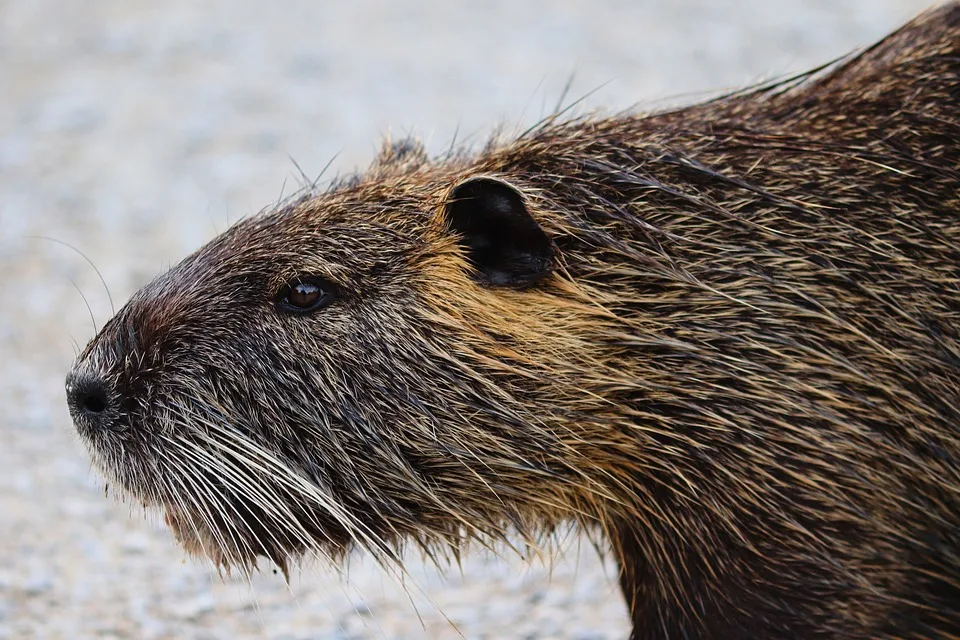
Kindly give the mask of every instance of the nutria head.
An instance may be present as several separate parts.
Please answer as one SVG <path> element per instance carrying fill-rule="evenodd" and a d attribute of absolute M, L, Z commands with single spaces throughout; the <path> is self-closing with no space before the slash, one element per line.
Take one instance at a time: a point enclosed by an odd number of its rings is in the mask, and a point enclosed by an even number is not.
<path fill-rule="evenodd" d="M 543 332 L 534 339 L 546 340 L 551 331 L 536 327 L 546 320 L 520 311 L 547 288 L 555 289 L 553 243 L 536 222 L 522 193 L 492 176 L 462 177 L 450 173 L 370 181 L 292 203 L 281 210 L 243 221 L 137 293 L 84 350 L 68 380 L 68 396 L 77 427 L 102 471 L 140 501 L 165 508 L 167 521 L 187 547 L 227 565 L 248 565 L 260 554 L 278 562 L 317 547 L 336 556 L 352 542 L 385 554 L 402 538 L 455 540 L 522 524 L 532 506 L 544 501 L 558 511 L 564 505 L 538 492 L 536 486 L 558 471 L 549 462 L 558 437 L 531 426 L 526 403 L 532 402 L 541 373 L 510 350 L 524 331 Z M 528 381 L 525 395 L 511 398 L 502 377 Z M 480 333 L 484 322 L 499 324 L 495 343 Z"/>

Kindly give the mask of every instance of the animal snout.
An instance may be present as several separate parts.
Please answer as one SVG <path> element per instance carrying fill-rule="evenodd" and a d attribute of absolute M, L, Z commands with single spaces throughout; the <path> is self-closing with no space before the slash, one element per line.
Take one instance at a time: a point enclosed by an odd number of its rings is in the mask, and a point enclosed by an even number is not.
<path fill-rule="evenodd" d="M 116 399 L 116 395 L 109 382 L 104 376 L 91 373 L 75 371 L 68 376 L 66 382 L 66 388 L 69 410 L 76 426 L 81 432 L 86 431 L 92 432 L 110 428 L 113 418 L 117 414 L 114 410 Z"/>

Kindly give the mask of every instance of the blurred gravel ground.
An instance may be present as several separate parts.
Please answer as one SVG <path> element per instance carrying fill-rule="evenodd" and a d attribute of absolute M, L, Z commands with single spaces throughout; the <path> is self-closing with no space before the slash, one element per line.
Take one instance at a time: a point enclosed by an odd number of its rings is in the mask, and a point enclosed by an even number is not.
<path fill-rule="evenodd" d="M 353 559 L 347 582 L 323 564 L 294 575 L 290 588 L 272 572 L 255 579 L 252 588 L 237 579 L 220 580 L 206 565 L 184 560 L 166 530 L 106 498 L 70 426 L 61 384 L 77 345 L 92 337 L 93 327 L 79 289 L 99 324 L 110 315 L 110 303 L 92 268 L 62 241 L 84 252 L 100 269 L 117 306 L 147 280 L 238 218 L 258 211 L 295 187 L 298 174 L 291 157 L 311 176 L 335 156 L 334 166 L 343 173 L 368 164 L 384 133 L 417 133 L 437 152 L 454 138 L 476 145 L 499 123 L 519 128 L 550 111 L 573 73 L 572 98 L 590 93 L 579 109 L 657 106 L 667 99 L 724 88 L 812 66 L 870 42 L 928 5 L 926 0 L 701 0 L 472 2 L 267 2 L 103 0 L 0 0 L 0 362 L 0 638 L 459 638 L 623 638 L 628 630 L 612 567 L 604 568 L 586 542 L 567 544 L 570 552 L 552 567 L 473 555 L 445 580 L 413 558 L 406 589 L 360 555 Z"/>

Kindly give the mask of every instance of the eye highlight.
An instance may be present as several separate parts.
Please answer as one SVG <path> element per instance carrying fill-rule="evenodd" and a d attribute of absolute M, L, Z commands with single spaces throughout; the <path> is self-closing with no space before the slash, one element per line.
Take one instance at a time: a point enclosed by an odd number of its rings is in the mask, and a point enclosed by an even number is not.
<path fill-rule="evenodd" d="M 328 305 L 334 299 L 333 288 L 330 284 L 321 278 L 310 276 L 300 276 L 283 285 L 275 296 L 275 305 L 278 311 L 290 314 L 301 314 L 318 310 Z"/>

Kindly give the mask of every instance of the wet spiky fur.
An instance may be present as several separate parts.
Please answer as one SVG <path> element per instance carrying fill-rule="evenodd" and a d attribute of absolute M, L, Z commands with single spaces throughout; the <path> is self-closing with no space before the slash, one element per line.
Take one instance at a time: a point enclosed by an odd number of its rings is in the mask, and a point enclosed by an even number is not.
<path fill-rule="evenodd" d="M 631 608 L 635 638 L 948 638 L 960 633 L 960 5 L 952 4 L 922 17 L 865 52 L 813 75 L 662 114 L 545 123 L 510 143 L 495 143 L 477 156 L 429 161 L 415 144 L 392 145 L 365 176 L 240 223 L 138 293 L 85 350 L 73 375 L 104 375 L 121 400 L 110 408 L 114 429 L 79 427 L 102 470 L 138 500 L 166 508 L 168 522 L 187 548 L 228 566 L 249 566 L 259 554 L 280 562 L 313 551 L 337 557 L 355 544 L 390 560 L 406 539 L 440 554 L 516 532 L 531 538 L 571 520 L 605 536 L 621 564 L 621 582 Z M 497 177 L 516 188 L 557 249 L 557 269 L 548 279 L 522 290 L 482 285 L 442 213 L 454 185 L 477 175 Z M 313 315 L 278 314 L 272 298 L 283 283 L 304 273 L 320 274 L 336 286 L 335 303 Z"/>

